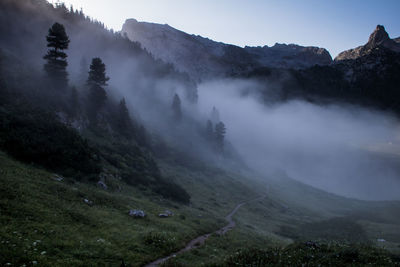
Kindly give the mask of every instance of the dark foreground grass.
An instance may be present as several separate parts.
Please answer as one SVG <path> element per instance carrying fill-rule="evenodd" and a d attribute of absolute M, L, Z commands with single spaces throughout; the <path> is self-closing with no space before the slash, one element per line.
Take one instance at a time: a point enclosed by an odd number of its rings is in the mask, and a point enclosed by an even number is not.
<path fill-rule="evenodd" d="M 240 250 L 233 255 L 226 259 L 224 263 L 214 266 L 249 266 L 253 267 L 264 266 L 400 266 L 400 258 L 390 254 L 386 251 L 378 248 L 360 244 L 352 244 L 338 243 L 320 244 L 313 242 L 308 242 L 304 243 L 296 243 L 283 248 L 277 248 L 265 250 L 253 249 Z"/>

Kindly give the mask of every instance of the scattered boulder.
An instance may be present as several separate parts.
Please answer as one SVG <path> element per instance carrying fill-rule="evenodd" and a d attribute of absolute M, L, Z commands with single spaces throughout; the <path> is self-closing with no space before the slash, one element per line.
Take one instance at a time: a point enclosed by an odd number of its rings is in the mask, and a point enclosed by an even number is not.
<path fill-rule="evenodd" d="M 93 201 L 91 201 L 85 198 L 86 199 L 83 199 L 84 202 L 90 206 L 94 205 L 93 204 Z"/>
<path fill-rule="evenodd" d="M 165 218 L 168 217 L 173 216 L 173 212 L 172 212 L 169 210 L 165 210 L 164 212 L 159 214 L 158 216 L 161 218 Z"/>
<path fill-rule="evenodd" d="M 173 216 L 173 212 L 172 212 L 169 210 L 165 210 L 165 212 L 163 212 L 169 216 Z"/>
<path fill-rule="evenodd" d="M 137 218 L 144 218 L 146 215 L 144 211 L 142 210 L 129 210 L 129 216 L 131 216 Z"/>
<path fill-rule="evenodd" d="M 105 184 L 106 183 L 100 180 L 97 182 L 97 185 L 105 190 L 109 189 L 107 188 L 109 187 Z"/>
<path fill-rule="evenodd" d="M 53 177 L 53 179 L 60 182 L 64 180 L 65 179 L 61 176 L 57 174 L 54 174 Z"/>

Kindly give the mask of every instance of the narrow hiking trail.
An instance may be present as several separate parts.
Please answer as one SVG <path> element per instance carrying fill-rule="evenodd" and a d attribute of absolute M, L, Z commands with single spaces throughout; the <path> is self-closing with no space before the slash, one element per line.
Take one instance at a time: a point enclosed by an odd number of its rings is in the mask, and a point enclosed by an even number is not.
<path fill-rule="evenodd" d="M 171 254 L 170 255 L 163 258 L 160 258 L 144 266 L 145 267 L 155 267 L 167 261 L 167 260 L 180 254 L 202 246 L 205 242 L 211 235 L 213 233 L 207 233 L 209 234 L 202 235 L 197 237 L 189 242 L 185 247 L 178 251 Z M 239 203 L 225 218 L 225 219 L 228 223 L 228 224 L 214 232 L 212 232 L 220 235 L 224 235 L 227 232 L 233 229 L 236 225 L 236 224 L 232 217 L 243 205 L 260 200 L 264 199 L 267 195 L 266 193 L 265 195 L 249 201 Z"/>

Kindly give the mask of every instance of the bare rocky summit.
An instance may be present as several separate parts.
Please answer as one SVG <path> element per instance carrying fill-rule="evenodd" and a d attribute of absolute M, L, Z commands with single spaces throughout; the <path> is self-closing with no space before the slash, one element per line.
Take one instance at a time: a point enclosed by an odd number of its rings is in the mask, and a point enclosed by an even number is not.
<path fill-rule="evenodd" d="M 391 40 L 383 25 L 378 25 L 374 31 L 370 36 L 368 41 L 365 45 L 352 49 L 341 52 L 335 59 L 335 61 L 340 61 L 344 60 L 355 59 L 371 54 L 375 50 L 382 48 L 388 49 L 395 52 L 400 52 L 400 38 L 392 39 Z"/>

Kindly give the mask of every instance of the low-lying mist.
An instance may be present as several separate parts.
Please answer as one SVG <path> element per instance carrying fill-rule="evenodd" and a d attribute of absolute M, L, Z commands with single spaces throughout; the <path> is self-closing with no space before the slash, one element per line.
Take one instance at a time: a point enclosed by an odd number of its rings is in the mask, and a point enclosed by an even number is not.
<path fill-rule="evenodd" d="M 277 170 L 283 171 L 290 177 L 319 188 L 344 196 L 368 200 L 389 200 L 400 199 L 400 125 L 398 120 L 390 114 L 351 105 L 318 105 L 299 100 L 276 104 L 267 105 L 263 104 L 257 94 L 247 89 L 257 87 L 256 83 L 247 81 L 235 80 L 224 80 L 200 84 L 199 89 L 199 108 L 205 112 L 211 110 L 212 106 L 217 106 L 220 112 L 221 120 L 227 125 L 227 137 L 234 145 L 249 166 L 262 173 L 267 175 Z"/>

